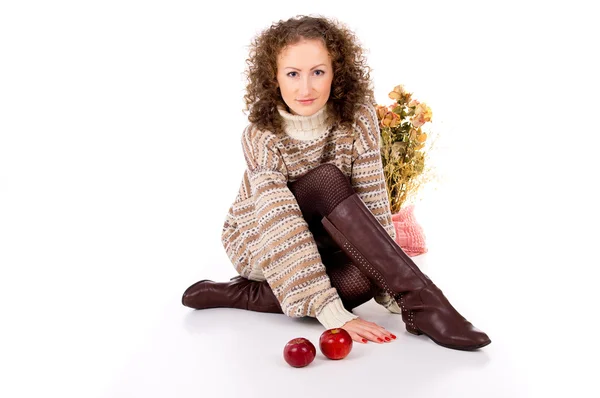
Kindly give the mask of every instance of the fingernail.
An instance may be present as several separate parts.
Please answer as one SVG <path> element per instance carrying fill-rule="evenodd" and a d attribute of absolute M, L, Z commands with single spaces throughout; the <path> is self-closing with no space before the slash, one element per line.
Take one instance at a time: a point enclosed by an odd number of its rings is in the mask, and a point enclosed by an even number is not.
<path fill-rule="evenodd" d="M 388 337 L 385 337 L 386 342 L 387 341 L 391 341 L 392 340 Z"/>
<path fill-rule="evenodd" d="M 391 333 L 391 337 L 394 339 L 396 339 L 396 336 L 392 334 Z"/>
<path fill-rule="evenodd" d="M 362 341 L 363 343 L 367 343 L 367 340 L 363 338 Z"/>
<path fill-rule="evenodd" d="M 382 342 L 384 341 L 380 338 L 376 339 L 381 342 Z"/>

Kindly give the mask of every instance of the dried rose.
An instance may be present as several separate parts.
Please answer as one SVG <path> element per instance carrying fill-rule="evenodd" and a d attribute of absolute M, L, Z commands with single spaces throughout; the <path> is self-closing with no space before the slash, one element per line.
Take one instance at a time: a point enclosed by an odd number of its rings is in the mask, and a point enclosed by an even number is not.
<path fill-rule="evenodd" d="M 384 116 L 380 124 L 384 127 L 388 127 L 392 128 L 396 127 L 400 124 L 401 120 L 399 115 L 395 113 L 391 112 L 387 112 Z"/>
<path fill-rule="evenodd" d="M 393 117 L 392 124 L 391 122 L 390 127 L 395 127 L 399 126 L 401 122 L 401 118 L 400 115 L 396 114 L 397 113 L 392 113 Z"/>
<path fill-rule="evenodd" d="M 394 87 L 394 88 L 388 95 L 390 99 L 397 100 L 401 98 L 405 93 L 406 95 L 406 91 L 403 85 L 398 85 Z"/>
<path fill-rule="evenodd" d="M 388 110 L 386 106 L 378 105 L 376 107 L 376 111 L 378 119 L 381 120 L 383 119 Z"/>
<path fill-rule="evenodd" d="M 420 103 L 415 109 L 415 113 L 411 121 L 414 126 L 418 128 L 427 122 L 431 121 L 432 117 L 432 112 L 430 108 L 424 103 Z"/>

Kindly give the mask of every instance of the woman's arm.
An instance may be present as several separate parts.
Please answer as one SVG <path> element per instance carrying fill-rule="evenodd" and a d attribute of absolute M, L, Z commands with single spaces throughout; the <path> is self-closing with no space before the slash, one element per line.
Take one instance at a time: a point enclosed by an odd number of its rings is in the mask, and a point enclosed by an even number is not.
<path fill-rule="evenodd" d="M 345 309 L 337 292 L 332 286 L 323 264 L 315 242 L 294 195 L 287 186 L 287 170 L 277 147 L 277 136 L 248 127 L 244 133 L 242 139 L 242 146 L 248 169 L 248 173 L 255 210 L 255 217 L 260 236 L 260 244 L 252 259 L 262 270 L 267 281 L 281 305 L 283 312 L 290 317 L 314 316 L 328 329 L 342 326 L 347 322 L 358 317 Z"/>

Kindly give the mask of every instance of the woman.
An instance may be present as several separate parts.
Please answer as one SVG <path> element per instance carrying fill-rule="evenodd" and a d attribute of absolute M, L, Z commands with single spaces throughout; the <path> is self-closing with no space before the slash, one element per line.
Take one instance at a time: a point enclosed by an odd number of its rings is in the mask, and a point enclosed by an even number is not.
<path fill-rule="evenodd" d="M 487 335 L 476 328 L 455 310 L 437 287 L 396 244 L 380 153 L 380 135 L 369 74 L 361 47 L 348 29 L 327 19 L 306 16 L 277 22 L 254 39 L 250 52 L 246 101 L 250 124 L 243 132 L 241 142 L 247 166 L 238 194 L 227 215 L 222 229 L 222 243 L 239 275 L 228 282 L 199 281 L 184 291 L 182 304 L 195 309 L 227 307 L 285 314 L 291 317 L 316 317 L 326 329 L 342 327 L 358 342 L 389 342 L 397 337 L 380 326 L 357 317 L 351 310 L 373 298 L 391 312 L 401 314 L 407 330 L 414 335 L 424 334 L 441 346 L 470 351 L 491 343 Z"/>

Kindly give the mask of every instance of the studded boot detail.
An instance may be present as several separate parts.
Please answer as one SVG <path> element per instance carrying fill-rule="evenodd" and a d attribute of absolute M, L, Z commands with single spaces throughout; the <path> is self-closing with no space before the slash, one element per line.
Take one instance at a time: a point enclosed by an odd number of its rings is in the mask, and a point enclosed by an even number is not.
<path fill-rule="evenodd" d="M 365 205 L 357 194 L 353 194 L 342 202 L 328 215 L 321 220 L 323 226 L 340 248 L 351 258 L 353 262 L 372 282 L 395 298 L 402 311 L 402 318 L 409 333 L 416 335 L 424 334 L 437 344 L 449 348 L 461 350 L 475 350 L 491 343 L 489 337 L 470 323 L 452 306 L 443 293 L 418 267 L 389 235 Z"/>

